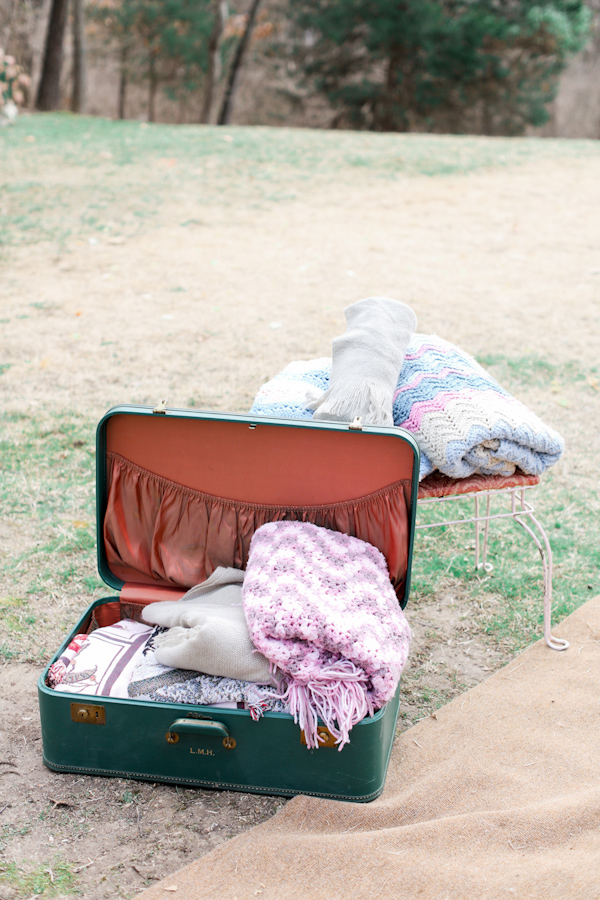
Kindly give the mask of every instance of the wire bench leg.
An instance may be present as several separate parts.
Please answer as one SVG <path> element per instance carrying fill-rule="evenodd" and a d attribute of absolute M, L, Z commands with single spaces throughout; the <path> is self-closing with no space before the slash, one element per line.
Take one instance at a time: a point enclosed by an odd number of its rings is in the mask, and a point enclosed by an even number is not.
<path fill-rule="evenodd" d="M 569 644 L 567 640 L 555 637 L 551 632 L 552 588 L 552 551 L 545 531 L 538 519 L 534 516 L 532 511 L 527 509 L 524 502 L 523 492 L 521 492 L 521 510 L 514 512 L 514 519 L 529 535 L 534 542 L 541 556 L 543 569 L 543 609 L 544 639 L 549 648 L 558 651 L 568 650 Z M 526 516 L 542 538 L 542 543 L 529 524 L 522 519 Z M 515 499 L 513 493 L 513 509 Z"/>
<path fill-rule="evenodd" d="M 564 652 L 569 646 L 569 642 L 551 634 L 552 593 L 552 551 L 545 530 L 534 514 L 534 508 L 524 499 L 527 488 L 513 486 L 474 494 L 475 514 L 474 518 L 447 519 L 443 521 L 417 525 L 416 530 L 475 522 L 475 562 L 476 570 L 492 571 L 494 566 L 487 561 L 489 526 L 490 519 L 513 518 L 532 539 L 540 554 L 543 570 L 543 621 L 545 642 L 550 649 Z M 509 494 L 511 503 L 509 512 L 491 514 L 491 495 Z M 422 498 L 421 503 L 440 503 L 461 498 L 466 500 L 466 495 L 452 494 L 435 498 Z M 486 499 L 485 515 L 480 515 L 480 498 L 485 493 Z"/>

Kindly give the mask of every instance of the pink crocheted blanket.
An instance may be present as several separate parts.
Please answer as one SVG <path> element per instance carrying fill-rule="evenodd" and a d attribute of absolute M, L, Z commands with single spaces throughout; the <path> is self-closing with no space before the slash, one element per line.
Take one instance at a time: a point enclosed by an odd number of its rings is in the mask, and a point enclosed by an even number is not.
<path fill-rule="evenodd" d="M 378 549 L 360 539 L 303 522 L 281 521 L 266 524 L 257 529 L 251 543 L 242 596 L 245 614 L 253 643 L 282 676 L 282 693 L 295 720 L 304 731 L 308 747 L 318 747 L 317 724 L 319 717 L 335 738 L 340 750 L 348 742 L 350 729 L 367 715 L 371 715 L 393 696 L 408 655 L 411 632 L 390 582 L 385 558 Z"/>

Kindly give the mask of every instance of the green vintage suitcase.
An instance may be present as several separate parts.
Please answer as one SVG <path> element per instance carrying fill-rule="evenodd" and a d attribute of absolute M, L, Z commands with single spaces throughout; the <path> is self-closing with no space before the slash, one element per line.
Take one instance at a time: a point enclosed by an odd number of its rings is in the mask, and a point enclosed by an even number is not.
<path fill-rule="evenodd" d="M 137 604 L 181 597 L 190 586 L 205 579 L 216 565 L 245 567 L 251 534 L 264 520 L 303 519 L 369 540 L 384 552 L 401 606 L 408 598 L 418 479 L 418 448 L 410 435 L 399 429 L 263 418 L 160 407 L 122 406 L 110 409 L 99 424 L 97 434 L 97 530 L 99 571 L 105 582 L 119 594 L 92 603 L 52 659 L 54 663 L 76 634 L 86 631 L 93 615 L 101 626 L 116 621 Z M 54 771 L 125 777 L 185 785 L 281 795 L 308 794 L 345 800 L 370 801 L 383 790 L 398 714 L 398 694 L 373 716 L 352 728 L 350 744 L 338 752 L 324 727 L 325 745 L 308 750 L 300 730 L 288 714 L 269 712 L 256 722 L 246 710 L 72 694 L 47 687 L 47 668 L 38 683 L 45 764 Z"/>

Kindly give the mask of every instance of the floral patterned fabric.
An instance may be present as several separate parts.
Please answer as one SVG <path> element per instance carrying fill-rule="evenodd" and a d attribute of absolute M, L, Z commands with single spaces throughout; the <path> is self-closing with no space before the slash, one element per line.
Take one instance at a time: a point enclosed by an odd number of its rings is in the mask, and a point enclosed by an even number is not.
<path fill-rule="evenodd" d="M 118 697 L 128 697 L 127 688 L 136 663 L 137 656 L 141 653 L 152 630 L 151 626 L 125 619 L 112 625 L 97 629 L 87 636 L 78 635 L 69 646 L 68 653 L 54 664 L 48 676 L 48 685 L 64 692 L 78 694 Z M 75 650 L 63 672 L 57 664 L 66 659 Z"/>

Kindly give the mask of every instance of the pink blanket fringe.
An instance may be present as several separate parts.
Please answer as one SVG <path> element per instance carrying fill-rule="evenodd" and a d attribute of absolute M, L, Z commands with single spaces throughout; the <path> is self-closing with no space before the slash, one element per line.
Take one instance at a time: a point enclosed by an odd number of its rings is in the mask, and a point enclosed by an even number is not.
<path fill-rule="evenodd" d="M 307 748 L 317 748 L 326 738 L 321 739 L 317 730 L 319 717 L 334 738 L 339 751 L 350 741 L 349 734 L 351 728 L 368 715 L 373 715 L 374 705 L 366 685 L 369 679 L 365 672 L 358 668 L 350 660 L 339 660 L 323 668 L 317 677 L 312 677 L 309 683 L 301 684 L 296 681 L 288 684 L 287 688 L 281 696 L 289 706 L 291 715 L 304 732 Z"/>

